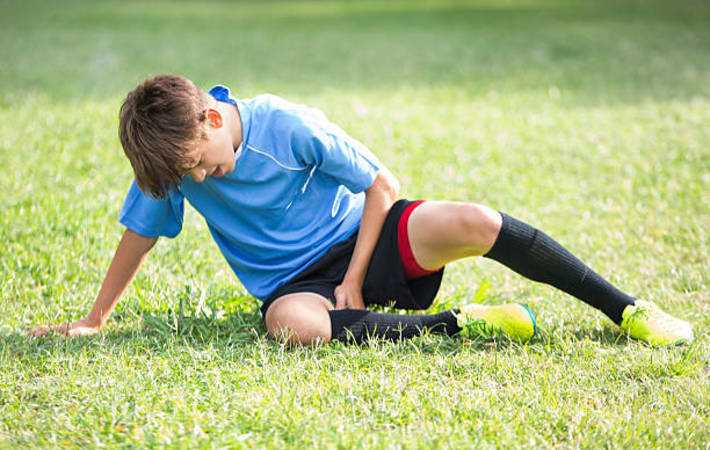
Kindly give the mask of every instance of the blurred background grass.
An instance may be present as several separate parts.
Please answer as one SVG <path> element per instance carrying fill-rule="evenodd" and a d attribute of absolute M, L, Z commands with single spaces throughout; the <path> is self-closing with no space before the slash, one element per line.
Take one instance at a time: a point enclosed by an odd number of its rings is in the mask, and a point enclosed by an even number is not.
<path fill-rule="evenodd" d="M 310 96 L 327 92 L 373 93 L 402 89 L 458 88 L 467 98 L 481 97 L 492 90 L 515 95 L 555 87 L 577 104 L 582 100 L 587 105 L 636 103 L 645 99 L 675 99 L 707 94 L 708 47 L 707 22 L 710 6 L 704 1 L 662 2 L 487 1 L 225 2 L 148 2 L 114 1 L 16 2 L 2 1 L 2 98 L 4 105 L 27 93 L 42 93 L 56 100 L 100 99 L 126 91 L 147 74 L 167 72 L 182 73 L 202 84 L 231 80 L 246 95 L 267 91 Z"/>

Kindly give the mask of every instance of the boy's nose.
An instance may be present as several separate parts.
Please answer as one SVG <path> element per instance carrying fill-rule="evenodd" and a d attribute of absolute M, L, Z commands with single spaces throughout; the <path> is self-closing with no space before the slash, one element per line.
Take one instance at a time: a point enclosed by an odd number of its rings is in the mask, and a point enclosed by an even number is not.
<path fill-rule="evenodd" d="M 194 181 L 198 183 L 201 183 L 206 177 L 207 173 L 206 169 L 202 168 L 194 168 L 192 171 L 191 175 Z"/>

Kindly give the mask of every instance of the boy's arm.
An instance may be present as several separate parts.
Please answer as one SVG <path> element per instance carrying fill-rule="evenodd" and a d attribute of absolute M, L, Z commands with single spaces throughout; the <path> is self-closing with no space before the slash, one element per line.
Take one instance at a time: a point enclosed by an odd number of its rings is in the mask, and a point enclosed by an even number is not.
<path fill-rule="evenodd" d="M 67 336 L 85 335 L 97 333 L 103 326 L 123 293 L 144 261 L 147 255 L 156 242 L 157 238 L 143 237 L 127 228 L 118 245 L 112 262 L 109 268 L 91 311 L 85 318 L 72 323 L 48 326 L 43 325 L 30 330 L 29 334 L 35 336 L 41 336 L 51 331 L 58 331 Z"/>
<path fill-rule="evenodd" d="M 382 227 L 388 212 L 398 195 L 399 191 L 399 183 L 389 170 L 382 166 L 373 183 L 366 191 L 366 198 L 359 232 L 351 260 L 343 281 L 335 290 L 336 304 L 335 308 L 365 309 L 362 293 L 362 288 L 372 254 L 380 235 Z"/>

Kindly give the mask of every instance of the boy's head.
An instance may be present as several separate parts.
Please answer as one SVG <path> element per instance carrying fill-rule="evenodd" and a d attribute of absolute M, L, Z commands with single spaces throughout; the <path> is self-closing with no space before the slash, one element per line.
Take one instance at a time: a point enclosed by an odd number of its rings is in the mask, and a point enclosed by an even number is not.
<path fill-rule="evenodd" d="M 178 186 L 184 173 L 184 167 L 190 163 L 187 156 L 203 140 L 207 138 L 205 127 L 205 111 L 209 103 L 209 95 L 196 86 L 188 79 L 175 75 L 159 75 L 145 80 L 128 94 L 120 110 L 119 137 L 125 153 L 132 165 L 138 187 L 145 192 L 157 198 L 164 198 L 171 187 Z"/>

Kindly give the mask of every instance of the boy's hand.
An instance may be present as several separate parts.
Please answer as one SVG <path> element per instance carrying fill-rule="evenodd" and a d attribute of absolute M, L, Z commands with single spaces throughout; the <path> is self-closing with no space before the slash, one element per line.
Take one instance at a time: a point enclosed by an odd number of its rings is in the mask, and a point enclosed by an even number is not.
<path fill-rule="evenodd" d="M 67 337 L 89 335 L 95 334 L 99 332 L 101 327 L 91 321 L 87 318 L 68 324 L 53 325 L 51 326 L 42 325 L 28 331 L 28 334 L 35 337 L 39 337 L 45 335 L 50 332 L 58 332 Z"/>
<path fill-rule="evenodd" d="M 335 290 L 336 309 L 342 309 L 347 308 L 361 310 L 366 310 L 362 294 L 362 287 L 366 277 L 367 269 L 387 215 L 397 195 L 398 189 L 398 183 L 394 177 L 386 168 L 382 167 L 377 174 L 371 186 L 365 190 L 366 197 L 361 220 L 360 227 L 349 265 L 342 282 Z"/>
<path fill-rule="evenodd" d="M 336 301 L 335 309 L 338 310 L 347 308 L 352 309 L 364 310 L 365 306 L 362 294 L 362 286 L 357 283 L 344 280 L 343 283 L 336 287 L 334 293 Z"/>

